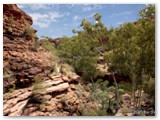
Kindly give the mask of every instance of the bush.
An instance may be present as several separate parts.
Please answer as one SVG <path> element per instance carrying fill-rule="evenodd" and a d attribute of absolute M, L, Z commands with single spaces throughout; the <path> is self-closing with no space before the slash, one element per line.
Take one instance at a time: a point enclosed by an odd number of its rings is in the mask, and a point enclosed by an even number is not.
<path fill-rule="evenodd" d="M 12 33 L 12 28 L 10 26 L 8 29 L 9 34 L 10 33 Z"/>
<path fill-rule="evenodd" d="M 56 61 L 60 61 L 59 60 L 58 54 L 56 49 L 52 43 L 45 39 L 45 40 L 42 41 L 42 47 L 46 49 L 47 51 L 51 52 L 52 55 L 54 60 Z"/>
<path fill-rule="evenodd" d="M 73 61 L 73 65 L 77 73 L 81 75 L 83 80 L 85 81 L 83 82 L 89 83 L 87 82 L 92 82 L 93 78 L 95 78 L 99 72 L 97 71 L 96 67 L 97 59 L 92 57 L 83 57 L 75 61 Z"/>
<path fill-rule="evenodd" d="M 31 98 L 30 100 L 33 102 L 38 103 L 43 103 L 44 101 L 44 99 L 42 95 L 41 96 L 41 92 L 42 92 L 47 88 L 43 86 L 43 78 L 42 78 L 39 76 L 35 76 L 34 81 L 35 81 L 32 86 L 33 86 Z"/>
<path fill-rule="evenodd" d="M 11 93 L 16 89 L 16 85 L 14 83 L 11 88 L 8 89 L 8 92 Z"/>
<path fill-rule="evenodd" d="M 97 115 L 101 116 L 102 114 L 102 116 L 107 115 L 113 115 L 115 111 L 115 110 L 114 106 L 116 101 L 113 99 L 109 98 L 109 92 L 113 92 L 114 95 L 115 93 L 115 87 L 112 86 L 108 88 L 107 85 L 108 85 L 108 81 L 103 81 L 102 79 L 98 79 L 100 80 L 97 80 L 97 82 L 91 85 L 90 88 L 92 94 L 92 98 L 94 102 L 95 104 L 96 102 L 96 106 L 94 108 L 89 114 L 93 115 Z"/>
<path fill-rule="evenodd" d="M 61 67 L 61 72 L 65 75 L 69 76 L 74 72 L 75 72 L 73 68 L 74 67 L 69 66 L 71 65 L 66 64 L 62 64 Z"/>
<path fill-rule="evenodd" d="M 125 92 L 123 89 L 119 89 L 118 91 L 120 96 L 126 93 Z"/>
<path fill-rule="evenodd" d="M 131 92 L 132 90 L 131 83 L 123 82 L 123 81 L 118 84 L 119 89 L 125 90 L 127 92 Z"/>
<path fill-rule="evenodd" d="M 149 96 L 149 97 L 152 101 L 153 105 L 156 105 L 154 104 L 155 102 L 155 79 L 151 78 L 150 78 L 146 76 L 147 77 L 143 77 L 143 86 L 144 90 Z"/>
<path fill-rule="evenodd" d="M 109 92 L 111 92 L 115 93 L 116 89 L 114 86 L 110 86 L 108 89 Z"/>
<path fill-rule="evenodd" d="M 30 51 L 37 52 L 39 47 L 39 41 L 37 40 L 34 41 L 34 46 L 29 46 L 28 48 Z"/>
<path fill-rule="evenodd" d="M 34 47 L 36 51 L 38 50 L 39 46 L 39 42 L 40 41 L 36 40 L 34 42 Z"/>
<path fill-rule="evenodd" d="M 34 78 L 34 82 L 33 86 L 32 93 L 38 93 L 46 89 L 45 88 L 45 86 L 44 88 L 42 82 L 43 84 L 43 78 L 42 78 L 39 76 L 35 76 Z"/>
<path fill-rule="evenodd" d="M 33 28 L 29 27 L 26 27 L 25 29 L 25 33 L 24 33 L 27 40 L 35 40 L 35 34 Z"/>
<path fill-rule="evenodd" d="M 53 72 L 51 73 L 55 76 L 59 74 L 60 72 L 60 65 L 56 63 L 55 62 L 52 66 Z"/>

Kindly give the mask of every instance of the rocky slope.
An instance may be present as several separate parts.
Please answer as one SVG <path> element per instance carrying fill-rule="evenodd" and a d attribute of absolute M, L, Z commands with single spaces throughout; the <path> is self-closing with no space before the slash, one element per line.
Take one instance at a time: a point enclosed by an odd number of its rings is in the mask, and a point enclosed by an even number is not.
<path fill-rule="evenodd" d="M 91 114 L 91 112 L 95 111 L 97 106 L 101 106 L 101 104 L 95 102 L 92 97 L 90 89 L 80 83 L 79 77 L 70 66 L 66 64 L 62 64 L 59 60 L 48 51 L 42 47 L 41 42 L 39 47 L 37 41 L 36 31 L 31 26 L 33 22 L 31 17 L 24 12 L 20 9 L 14 4 L 4 4 L 3 7 L 3 91 L 3 115 L 6 116 L 66 116 L 89 115 L 102 115 L 100 114 Z M 122 94 L 120 100 L 121 100 L 121 104 L 120 108 L 115 115 L 118 116 L 148 115 L 154 115 L 154 110 L 151 105 L 151 101 L 147 97 L 143 90 L 136 92 L 136 102 L 143 98 L 142 102 L 137 102 L 137 106 L 141 106 L 135 111 L 135 106 L 133 98 L 131 93 Z M 97 70 L 101 71 L 102 75 L 99 76 L 95 79 L 109 80 L 109 82 L 113 84 L 113 78 L 109 72 L 107 64 L 105 64 L 103 56 L 100 56 L 98 65 Z M 131 82 L 128 76 L 122 76 L 114 75 L 118 83 L 122 81 Z M 58 38 L 50 41 L 53 45 L 57 46 L 62 40 Z M 107 93 L 110 99 L 115 101 L 115 95 L 114 91 L 110 93 Z M 102 112 L 101 108 L 98 112 Z"/>
<path fill-rule="evenodd" d="M 47 51 L 42 47 L 36 48 L 36 42 L 37 38 L 35 33 L 37 32 L 31 27 L 32 23 L 32 18 L 25 13 L 21 10 L 14 4 L 4 4 L 3 18 L 3 84 L 4 88 L 3 105 L 3 112 L 4 116 L 61 116 L 76 115 L 80 115 L 83 107 L 82 105 L 90 101 L 90 93 L 86 92 L 84 87 L 78 82 L 79 76 L 74 73 L 71 69 L 69 69 L 55 60 L 51 53 Z M 67 73 L 63 73 L 61 69 L 66 69 Z M 57 70 L 55 75 L 55 69 L 55 65 Z"/>

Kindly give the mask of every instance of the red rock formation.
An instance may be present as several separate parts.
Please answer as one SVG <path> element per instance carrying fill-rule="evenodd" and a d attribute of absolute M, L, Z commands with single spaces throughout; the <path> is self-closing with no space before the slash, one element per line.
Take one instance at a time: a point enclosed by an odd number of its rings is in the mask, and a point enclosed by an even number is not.
<path fill-rule="evenodd" d="M 54 57 L 47 51 L 41 47 L 35 48 L 34 36 L 32 36 L 30 40 L 26 40 L 26 36 L 24 38 L 26 26 L 27 27 L 31 28 L 32 22 L 32 18 L 25 13 L 16 6 L 18 5 L 10 4 L 5 4 L 3 7 L 4 11 L 3 28 L 4 28 L 3 35 L 3 76 L 4 86 L 3 84 L 4 89 L 3 104 L 4 105 L 3 110 L 3 115 L 6 116 L 57 116 L 64 115 L 62 116 L 74 115 L 78 115 L 78 109 L 82 108 L 80 103 L 85 103 L 87 98 L 85 90 L 81 84 L 78 84 L 77 79 L 80 77 L 74 73 L 73 73 L 68 76 L 63 74 L 60 69 L 62 66 L 58 66 L 59 71 L 57 75 L 53 74 L 54 70 L 53 69 L 53 65 L 59 63 L 54 61 Z M 40 77 L 36 80 L 42 80 L 36 84 L 35 76 Z M 67 100 L 62 102 L 62 98 Z M 82 87 L 80 89 L 77 87 Z"/>
<path fill-rule="evenodd" d="M 12 38 L 18 37 L 22 37 L 24 35 L 26 28 L 27 28 L 31 27 L 32 23 L 33 23 L 32 18 L 20 9 L 18 8 L 16 4 L 4 4 L 3 7 L 3 34 L 5 35 L 10 34 L 8 35 L 12 35 Z M 35 29 L 34 31 L 36 32 Z M 36 35 L 35 36 L 36 38 Z"/>

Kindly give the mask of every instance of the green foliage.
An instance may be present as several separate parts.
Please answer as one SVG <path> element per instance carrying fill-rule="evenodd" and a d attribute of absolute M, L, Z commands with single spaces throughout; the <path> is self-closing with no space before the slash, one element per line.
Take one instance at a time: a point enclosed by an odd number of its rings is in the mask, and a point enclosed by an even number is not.
<path fill-rule="evenodd" d="M 82 78 L 85 80 L 90 80 L 97 76 L 98 72 L 96 68 L 97 59 L 95 58 L 88 57 L 84 57 L 80 59 L 79 59 L 76 61 L 75 62 L 73 65 L 75 69 L 78 73 L 82 74 Z"/>
<path fill-rule="evenodd" d="M 142 85 L 142 75 L 148 75 L 152 78 L 155 78 L 155 17 L 154 19 L 155 13 L 155 9 L 153 5 L 148 5 L 146 8 L 140 11 L 140 19 L 135 23 L 126 23 L 117 28 L 112 30 L 110 34 L 110 37 L 109 44 L 106 46 L 113 50 L 109 54 L 105 55 L 105 59 L 108 63 L 112 63 L 110 65 L 110 69 L 115 72 L 117 72 L 125 75 L 129 75 L 133 83 L 132 86 L 135 90 L 138 85 Z"/>
<path fill-rule="evenodd" d="M 150 77 L 146 75 L 145 74 L 142 78 L 143 82 L 143 88 L 145 92 L 149 95 L 149 97 L 153 102 L 154 105 L 155 99 L 155 79 Z"/>
<path fill-rule="evenodd" d="M 9 34 L 10 33 L 12 33 L 12 28 L 10 26 L 8 29 Z"/>
<path fill-rule="evenodd" d="M 45 86 L 44 88 L 42 84 L 43 82 L 43 78 L 42 78 L 39 76 L 35 76 L 34 81 L 35 81 L 33 85 L 32 93 L 35 94 L 37 94 L 42 91 L 45 90 Z"/>
<path fill-rule="evenodd" d="M 95 13 L 97 14 L 94 14 L 94 18 L 96 21 L 100 21 L 101 19 L 101 15 L 99 13 Z"/>
<path fill-rule="evenodd" d="M 115 100 L 110 98 L 109 95 L 109 91 L 110 93 L 110 94 L 115 95 L 115 87 L 111 86 L 113 87 L 107 87 L 108 85 L 108 81 L 104 81 L 100 79 L 98 80 L 97 81 L 97 82 L 91 85 L 90 89 L 92 94 L 92 98 L 93 100 L 96 104 L 94 108 L 90 113 L 89 111 L 89 114 L 94 115 L 104 116 L 105 115 L 113 115 L 115 111 L 114 108 L 115 110 L 114 106 L 116 101 Z"/>
<path fill-rule="evenodd" d="M 53 73 L 52 74 L 56 76 L 57 75 L 60 73 L 60 66 L 56 63 L 52 65 L 53 71 Z"/>
<path fill-rule="evenodd" d="M 155 5 L 150 4 L 148 5 L 147 6 L 147 7 L 143 9 L 139 12 L 141 19 L 151 19 L 155 17 Z"/>
<path fill-rule="evenodd" d="M 9 83 L 13 83 L 14 78 L 15 79 L 13 75 L 12 71 L 8 70 L 10 69 L 5 69 L 3 72 L 3 74 L 4 80 L 8 82 Z M 7 92 L 13 92 L 16 88 L 16 84 L 10 84 L 10 87 L 8 88 L 4 88 L 4 93 Z"/>
<path fill-rule="evenodd" d="M 61 64 L 61 72 L 65 75 L 70 76 L 74 71 L 75 73 L 74 68 L 67 64 Z"/>
<path fill-rule="evenodd" d="M 131 92 L 132 90 L 131 83 L 123 82 L 123 81 L 118 84 L 119 86 L 118 85 L 119 89 L 124 90 L 127 92 Z"/>
<path fill-rule="evenodd" d="M 54 60 L 57 61 L 59 60 L 58 54 L 56 49 L 52 43 L 50 41 L 49 43 L 48 37 L 46 40 L 45 38 L 42 42 L 42 47 L 46 49 L 47 51 L 51 52 L 52 55 Z"/>
<path fill-rule="evenodd" d="M 108 89 L 109 92 L 111 92 L 115 93 L 116 89 L 114 86 L 110 86 Z"/>
<path fill-rule="evenodd" d="M 86 105 L 81 111 L 83 117 L 84 116 L 106 116 L 107 115 L 105 109 L 102 109 L 96 106 L 95 106 L 92 108 L 91 108 Z"/>
<path fill-rule="evenodd" d="M 34 46 L 29 46 L 28 49 L 32 51 L 37 52 L 39 47 L 39 41 L 37 40 L 34 41 Z"/>
<path fill-rule="evenodd" d="M 11 88 L 8 89 L 8 92 L 11 93 L 16 89 L 16 85 L 14 83 Z"/>
<path fill-rule="evenodd" d="M 97 62 L 99 53 L 97 50 L 104 51 L 105 48 L 103 44 L 108 40 L 107 31 L 107 29 L 101 21 L 101 16 L 97 13 L 96 15 L 95 13 L 94 19 L 99 21 L 94 24 L 85 19 L 84 18 L 80 25 L 80 26 L 84 29 L 79 31 L 74 29 L 73 29 L 72 33 L 77 33 L 78 35 L 71 38 L 68 38 L 64 37 L 58 47 L 59 55 L 63 58 L 63 62 L 69 63 L 69 64 L 73 66 L 77 73 L 79 73 L 83 78 L 86 82 L 89 81 L 91 81 L 98 73 L 97 68 L 96 70 L 97 64 L 96 66 Z"/>
<path fill-rule="evenodd" d="M 34 45 L 35 50 L 37 51 L 39 47 L 39 41 L 37 40 L 35 40 Z"/>
<path fill-rule="evenodd" d="M 127 92 L 123 89 L 119 89 L 118 91 L 120 96 L 126 93 Z"/>
<path fill-rule="evenodd" d="M 25 33 L 24 33 L 27 40 L 35 40 L 35 34 L 33 28 L 29 27 L 26 27 L 25 29 Z"/>
<path fill-rule="evenodd" d="M 11 16 L 8 21 L 10 26 L 12 26 L 13 23 L 14 25 L 14 20 L 13 16 Z"/>
<path fill-rule="evenodd" d="M 133 87 L 134 92 L 137 89 L 145 89 L 146 92 L 152 96 L 154 96 L 155 64 L 155 5 L 148 5 L 147 7 L 140 11 L 140 18 L 136 22 L 132 23 L 125 23 L 116 28 L 110 28 L 109 31 L 101 21 L 101 15 L 97 13 L 93 16 L 95 21 L 96 22 L 91 22 L 86 19 L 83 19 L 80 25 L 82 29 L 78 30 L 73 29 L 73 33 L 76 35 L 70 38 L 66 37 L 62 37 L 62 42 L 57 46 L 58 53 L 55 53 L 60 56 L 62 60 L 61 61 L 62 63 L 66 63 L 72 66 L 78 74 L 82 76 L 81 79 L 86 83 L 92 83 L 91 92 L 95 101 L 97 101 L 100 106 L 95 108 L 95 110 L 91 111 L 90 115 L 104 114 L 108 114 L 108 112 L 102 110 L 108 110 L 109 108 L 112 110 L 116 100 L 110 100 L 108 93 L 112 93 L 117 95 L 118 91 L 122 94 L 126 92 L 130 92 Z M 112 74 L 117 73 L 121 75 L 125 75 L 129 76 L 132 81 L 132 84 L 126 83 L 120 83 L 116 88 L 112 86 L 108 87 L 108 84 L 103 82 L 102 80 L 98 80 L 95 84 L 94 80 L 99 73 L 97 69 L 97 62 L 100 55 L 104 56 L 105 61 L 107 64 Z M 43 46 L 49 51 L 55 52 L 53 45 L 47 41 L 48 39 L 45 41 Z M 66 75 L 66 69 L 62 68 L 61 71 Z M 145 86 L 147 82 L 151 84 L 147 88 Z M 97 109 L 103 112 L 101 113 L 96 113 Z M 143 76 L 148 76 L 148 78 L 144 78 Z"/>
<path fill-rule="evenodd" d="M 34 78 L 34 82 L 32 86 L 33 87 L 32 92 L 32 94 L 30 98 L 30 101 L 34 103 L 35 102 L 36 103 L 40 103 L 41 104 L 45 102 L 45 100 L 42 94 L 41 94 L 44 90 L 45 92 L 45 90 L 47 87 L 43 85 L 43 81 L 44 82 L 42 77 L 38 76 L 35 76 Z"/>

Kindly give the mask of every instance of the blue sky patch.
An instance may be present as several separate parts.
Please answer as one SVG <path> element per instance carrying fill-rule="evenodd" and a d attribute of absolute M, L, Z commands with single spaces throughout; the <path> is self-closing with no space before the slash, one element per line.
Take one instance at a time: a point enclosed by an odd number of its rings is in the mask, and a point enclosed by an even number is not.
<path fill-rule="evenodd" d="M 33 20 L 33 24 L 32 27 L 38 31 L 37 33 L 38 37 L 41 37 L 42 35 L 54 38 L 65 36 L 69 37 L 73 36 L 72 29 L 80 29 L 80 24 L 83 18 L 85 18 L 92 22 L 94 22 L 93 17 L 93 15 L 97 12 L 101 14 L 102 16 L 102 21 L 108 28 L 112 27 L 110 26 L 117 27 L 121 24 L 125 23 L 126 22 L 131 22 L 136 21 L 139 17 L 139 10 L 143 9 L 146 5 L 144 4 L 18 4 L 18 7 L 25 11 L 25 12 L 31 16 Z"/>

